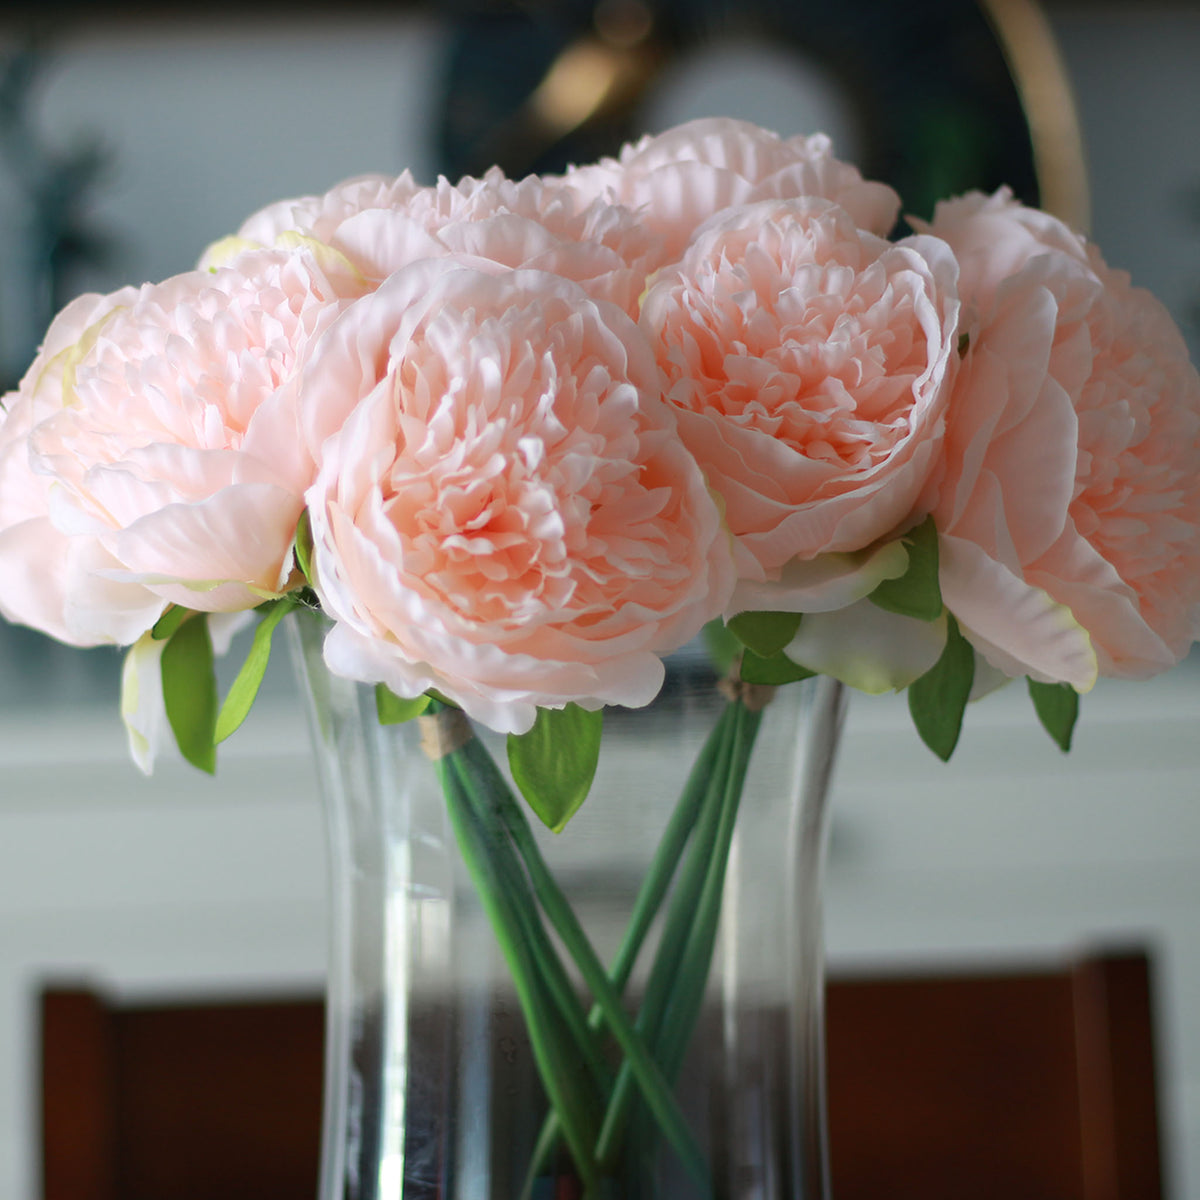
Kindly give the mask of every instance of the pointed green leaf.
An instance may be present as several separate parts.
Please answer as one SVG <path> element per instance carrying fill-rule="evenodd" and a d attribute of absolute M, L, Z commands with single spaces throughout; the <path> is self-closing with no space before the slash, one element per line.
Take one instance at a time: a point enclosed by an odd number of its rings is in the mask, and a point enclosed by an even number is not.
<path fill-rule="evenodd" d="M 901 577 L 882 581 L 870 595 L 871 602 L 886 610 L 925 621 L 935 621 L 941 616 L 943 605 L 938 578 L 938 539 L 932 516 L 928 517 L 901 538 L 908 552 L 908 569 Z"/>
<path fill-rule="evenodd" d="M 957 742 L 974 677 L 974 649 L 961 634 L 953 617 L 948 617 L 946 646 L 936 664 L 908 688 L 908 702 L 911 715 L 918 732 L 928 747 L 944 761 L 949 761 Z"/>
<path fill-rule="evenodd" d="M 751 611 L 738 614 L 727 622 L 727 627 L 738 639 L 745 646 L 761 657 L 768 658 L 787 646 L 795 636 L 801 622 L 802 614 L 794 612 Z"/>
<path fill-rule="evenodd" d="M 172 605 L 165 611 L 152 628 L 151 635 L 154 640 L 169 640 L 192 611 L 185 607 L 177 605 Z"/>
<path fill-rule="evenodd" d="M 217 718 L 217 692 L 213 661 L 213 653 L 206 614 L 199 614 L 180 626 L 165 645 L 161 661 L 164 707 L 179 749 L 187 761 L 211 774 L 216 766 L 215 730 Z"/>
<path fill-rule="evenodd" d="M 747 648 L 742 657 L 740 676 L 742 680 L 749 683 L 779 686 L 815 676 L 815 672 L 792 661 L 781 651 L 767 657 L 760 656 Z"/>
<path fill-rule="evenodd" d="M 307 508 L 302 511 L 297 527 L 294 546 L 294 552 L 297 565 L 309 584 L 313 584 L 312 565 L 313 541 L 309 513 Z"/>
<path fill-rule="evenodd" d="M 721 619 L 717 618 L 707 623 L 703 628 L 702 633 L 706 649 L 718 673 L 724 675 L 728 673 L 737 655 L 742 649 L 741 643 Z"/>
<path fill-rule="evenodd" d="M 1070 750 L 1073 732 L 1079 710 L 1079 694 L 1071 685 L 1064 683 L 1043 683 L 1028 678 L 1029 692 L 1041 724 L 1064 753 Z"/>
<path fill-rule="evenodd" d="M 377 717 L 381 725 L 400 724 L 419 716 L 427 710 L 432 698 L 427 692 L 411 699 L 399 697 L 382 683 L 376 685 L 375 694 Z"/>
<path fill-rule="evenodd" d="M 222 705 L 217 718 L 214 737 L 216 743 L 222 742 L 240 727 L 248 714 L 258 693 L 269 662 L 272 637 L 281 620 L 298 605 L 298 600 L 292 596 L 286 596 L 277 601 L 261 606 L 259 610 L 263 615 L 255 631 L 249 652 Z"/>
<path fill-rule="evenodd" d="M 588 711 L 570 702 L 562 709 L 539 708 L 533 727 L 526 733 L 507 737 L 508 758 L 514 781 L 538 817 L 554 832 L 561 832 L 587 796 L 598 762 L 603 720 L 602 711 Z"/>

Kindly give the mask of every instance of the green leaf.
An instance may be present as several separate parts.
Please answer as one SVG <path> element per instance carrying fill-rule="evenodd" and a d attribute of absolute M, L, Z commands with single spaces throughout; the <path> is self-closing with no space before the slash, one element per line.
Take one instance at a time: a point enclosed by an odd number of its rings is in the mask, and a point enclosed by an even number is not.
<path fill-rule="evenodd" d="M 215 773 L 216 761 L 215 732 L 217 717 L 217 694 L 212 645 L 206 615 L 201 614 L 179 626 L 164 648 L 161 661 L 163 696 L 166 713 L 180 751 L 186 760 L 209 773 Z"/>
<path fill-rule="evenodd" d="M 789 644 L 795 636 L 801 622 L 802 614 L 790 612 L 751 611 L 738 614 L 727 622 L 727 627 L 744 646 L 763 658 L 769 658 Z"/>
<path fill-rule="evenodd" d="M 728 673 L 737 654 L 741 652 L 742 644 L 719 617 L 710 621 L 703 627 L 702 634 L 707 651 L 718 673 L 724 675 Z"/>
<path fill-rule="evenodd" d="M 932 515 L 928 517 L 901 538 L 908 551 L 909 562 L 907 571 L 899 578 L 882 581 L 870 595 L 871 601 L 883 609 L 903 615 L 930 622 L 937 620 L 943 611 L 943 603 L 938 580 L 938 538 Z"/>
<path fill-rule="evenodd" d="M 172 605 L 165 611 L 152 628 L 151 635 L 154 640 L 166 640 L 172 637 L 192 611 L 183 606 Z"/>
<path fill-rule="evenodd" d="M 381 725 L 400 724 L 419 716 L 427 709 L 433 698 L 428 694 L 424 693 L 412 699 L 402 698 L 393 693 L 384 683 L 376 684 L 375 694 L 377 717 Z"/>
<path fill-rule="evenodd" d="M 587 796 L 598 762 L 603 720 L 602 711 L 587 711 L 572 702 L 561 709 L 540 708 L 533 726 L 526 734 L 508 736 L 508 758 L 514 781 L 538 817 L 554 832 L 561 832 Z"/>
<path fill-rule="evenodd" d="M 767 657 L 763 657 L 748 649 L 743 652 L 740 675 L 742 680 L 749 683 L 779 686 L 812 677 L 817 673 L 792 661 L 781 651 Z"/>
<path fill-rule="evenodd" d="M 953 617 L 948 615 L 946 645 L 937 663 L 908 688 L 908 702 L 911 715 L 918 732 L 928 747 L 944 761 L 948 761 L 957 743 L 966 706 L 974 679 L 974 649 L 961 634 Z"/>
<path fill-rule="evenodd" d="M 258 693 L 269 662 L 272 637 L 281 620 L 299 604 L 294 596 L 286 596 L 278 600 L 259 607 L 259 611 L 263 614 L 255 631 L 250 649 L 244 662 L 228 692 L 217 717 L 214 736 L 215 743 L 222 742 L 238 729 L 248 714 Z"/>
<path fill-rule="evenodd" d="M 297 527 L 294 545 L 294 553 L 297 564 L 309 584 L 313 584 L 312 564 L 313 540 L 309 513 L 307 508 L 302 511 Z"/>
<path fill-rule="evenodd" d="M 1029 678 L 1028 689 L 1041 724 L 1064 753 L 1070 750 L 1073 732 L 1079 710 L 1079 694 L 1071 685 L 1064 683 L 1042 683 Z"/>

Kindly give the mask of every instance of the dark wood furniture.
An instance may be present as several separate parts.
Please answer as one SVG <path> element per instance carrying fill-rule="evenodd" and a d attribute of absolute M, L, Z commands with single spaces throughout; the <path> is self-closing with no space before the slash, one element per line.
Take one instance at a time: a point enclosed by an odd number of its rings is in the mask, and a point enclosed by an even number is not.
<path fill-rule="evenodd" d="M 1090 957 L 1061 969 L 833 980 L 828 991 L 828 1048 L 833 1175 L 836 1200 L 1156 1200 L 1161 1196 L 1150 975 L 1144 953 Z M 114 1006 L 88 990 L 48 990 L 42 996 L 44 1200 L 294 1200 L 315 1195 L 321 1083 L 322 1010 L 320 1001 Z"/>
<path fill-rule="evenodd" d="M 835 1200 L 1131 1200 L 1158 1200 L 1162 1195 L 1150 965 L 1145 954 L 1087 957 L 1060 970 L 834 981 L 828 990 L 827 1029 L 831 1155 Z"/>
<path fill-rule="evenodd" d="M 117 1007 L 89 990 L 50 990 L 42 994 L 42 1069 L 43 1197 L 50 1200 L 313 1200 L 318 1172 L 323 1042 L 323 1005 L 319 999 Z"/>

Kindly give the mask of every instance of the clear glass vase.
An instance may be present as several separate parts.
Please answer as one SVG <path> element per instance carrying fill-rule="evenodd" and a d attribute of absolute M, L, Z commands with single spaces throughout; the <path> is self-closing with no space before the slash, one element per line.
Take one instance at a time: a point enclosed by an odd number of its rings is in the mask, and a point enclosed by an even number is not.
<path fill-rule="evenodd" d="M 705 903 L 687 891 L 687 848 L 701 837 L 693 826 L 681 863 L 635 956 L 627 934 L 662 846 L 677 832 L 680 795 L 720 770 L 705 755 L 729 701 L 703 653 L 677 655 L 660 698 L 644 711 L 607 711 L 599 767 L 588 800 L 557 836 L 531 820 L 537 847 L 667 1085 L 701 1168 L 672 1139 L 636 1075 L 621 1122 L 609 1114 L 627 1053 L 600 1015 L 556 928 L 544 940 L 565 964 L 570 994 L 598 1048 L 598 1063 L 545 1052 L 546 1035 L 497 936 L 496 913 L 485 901 L 430 750 L 428 721 L 380 726 L 373 689 L 329 675 L 320 656 L 325 624 L 316 613 L 291 618 L 327 813 L 332 909 L 320 1200 L 693 1200 L 826 1200 L 829 1193 L 824 1111 L 820 886 L 829 782 L 845 703 L 840 687 L 823 679 L 780 688 L 763 709 L 731 840 L 715 884 L 719 909 L 711 942 L 689 968 L 668 962 L 672 921 L 684 921 L 691 948 Z M 608 1139 L 589 1172 L 580 1168 L 550 1094 L 576 1084 Z M 504 740 L 476 729 L 469 753 L 505 764 Z M 664 1017 L 641 1028 L 656 999 Z"/>

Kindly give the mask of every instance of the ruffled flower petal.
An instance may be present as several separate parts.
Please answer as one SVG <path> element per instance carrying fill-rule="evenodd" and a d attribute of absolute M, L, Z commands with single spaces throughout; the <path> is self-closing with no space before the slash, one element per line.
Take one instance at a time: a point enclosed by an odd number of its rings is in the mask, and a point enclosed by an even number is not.
<path fill-rule="evenodd" d="M 955 262 L 948 246 L 934 238 L 910 238 L 895 246 L 856 226 L 847 212 L 826 200 L 806 198 L 792 201 L 767 201 L 723 211 L 699 229 L 683 261 L 660 275 L 643 302 L 641 322 L 656 350 L 681 436 L 721 498 L 744 580 L 777 581 L 792 561 L 860 551 L 921 517 L 918 501 L 938 471 L 950 388 L 957 365 L 958 306 Z"/>
<path fill-rule="evenodd" d="M 964 634 L 987 660 L 1010 676 L 1028 674 L 1043 682 L 1067 682 L 1080 692 L 1090 691 L 1098 676 L 1097 656 L 1087 630 L 1076 620 L 1070 608 L 1054 600 L 1046 591 L 1028 584 L 979 549 L 975 544 L 944 535 L 939 543 L 941 565 L 940 580 L 944 602 L 957 619 Z"/>
<path fill-rule="evenodd" d="M 1024 207 L 1003 190 L 990 197 L 974 194 L 938 207 L 932 230 L 948 240 L 962 261 L 961 291 L 976 314 L 970 348 L 954 389 L 935 519 L 951 552 L 943 577 L 946 600 L 971 630 L 976 645 L 1005 670 L 1089 686 L 1093 670 L 1079 647 L 1085 632 L 1101 674 L 1141 678 L 1165 669 L 1183 657 L 1200 630 L 1200 378 L 1189 362 L 1182 338 L 1164 308 L 1053 217 Z"/>
<path fill-rule="evenodd" d="M 336 621 L 325 651 L 331 670 L 382 683 L 409 697 L 433 686 L 492 728 L 517 732 L 532 725 L 536 706 L 645 704 L 662 685 L 662 656 L 684 643 L 724 609 L 735 581 L 732 553 L 718 510 L 693 459 L 677 438 L 651 349 L 635 324 L 616 306 L 590 299 L 578 283 L 545 272 L 468 268 L 451 259 L 413 264 L 346 311 L 317 349 L 302 383 L 303 419 L 321 462 L 308 498 L 314 541 L 315 584 L 323 607 Z M 329 404 L 344 406 L 353 404 L 340 427 L 331 428 Z"/>
<path fill-rule="evenodd" d="M 235 266 L 195 272 L 107 297 L 86 297 L 67 307 L 51 328 L 43 353 L 11 400 L 0 438 L 0 555 L 5 531 L 29 521 L 49 523 L 55 531 L 42 554 L 55 554 L 37 597 L 15 595 L 7 608 L 22 619 L 76 640 L 134 642 L 170 601 L 213 611 L 253 607 L 285 585 L 290 575 L 293 536 L 314 467 L 297 422 L 295 382 L 311 344 L 344 304 L 344 295 L 310 255 L 279 250 L 238 254 Z M 19 570 L 12 586 L 23 588 Z"/>

